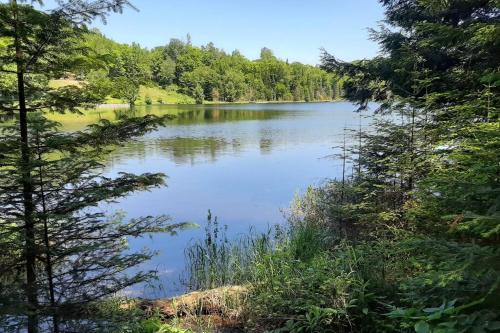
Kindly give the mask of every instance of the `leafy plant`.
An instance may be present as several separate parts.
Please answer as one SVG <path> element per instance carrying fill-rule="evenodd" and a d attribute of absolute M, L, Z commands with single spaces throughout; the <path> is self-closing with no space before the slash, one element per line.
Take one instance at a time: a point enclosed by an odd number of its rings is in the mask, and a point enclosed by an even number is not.
<path fill-rule="evenodd" d="M 425 308 L 420 310 L 414 308 L 400 309 L 396 309 L 387 314 L 389 317 L 401 321 L 401 328 L 413 328 L 416 333 L 441 333 L 464 332 L 487 332 L 500 331 L 500 321 L 498 321 L 498 314 L 493 311 L 484 310 L 467 312 L 467 309 L 479 303 L 477 302 L 460 306 L 455 306 L 456 300 L 446 301 L 440 306 L 436 308 Z"/>
<path fill-rule="evenodd" d="M 133 333 L 190 333 L 191 331 L 178 328 L 162 322 L 160 319 L 156 319 L 148 319 L 141 322 L 140 327 L 134 330 Z"/>

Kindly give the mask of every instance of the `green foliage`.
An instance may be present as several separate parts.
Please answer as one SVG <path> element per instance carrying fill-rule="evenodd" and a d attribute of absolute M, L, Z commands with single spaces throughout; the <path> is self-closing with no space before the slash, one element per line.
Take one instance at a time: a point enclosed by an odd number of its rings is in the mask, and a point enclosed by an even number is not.
<path fill-rule="evenodd" d="M 168 324 L 163 323 L 160 319 L 147 319 L 140 323 L 140 327 L 139 327 L 132 331 L 132 333 L 190 333 L 191 331 L 186 330 L 174 327 Z"/>
<path fill-rule="evenodd" d="M 500 321 L 496 321 L 497 316 L 494 312 L 485 310 L 462 314 L 464 309 L 475 304 L 467 304 L 461 307 L 455 307 L 456 300 L 445 302 L 441 306 L 434 308 L 427 308 L 420 310 L 414 308 L 404 309 L 398 309 L 391 311 L 387 316 L 401 322 L 401 329 L 409 329 L 413 328 L 416 333 L 427 333 L 434 332 L 438 333 L 455 332 L 467 332 L 471 331 L 486 332 L 500 331 Z"/>
<path fill-rule="evenodd" d="M 376 323 L 390 331 L 442 332 L 497 331 L 499 267 L 498 262 L 499 191 L 498 100 L 498 78 L 498 44 L 492 37 L 498 26 L 498 12 L 494 1 L 383 1 L 388 27 L 383 26 L 372 34 L 384 50 L 383 55 L 371 60 L 343 63 L 328 54 L 324 55 L 323 67 L 345 76 L 345 97 L 360 104 L 360 110 L 366 110 L 369 100 L 381 103 L 376 116 L 373 130 L 366 133 L 359 129 L 357 146 L 349 148 L 350 160 L 358 170 L 347 183 L 342 180 L 315 192 L 314 200 L 306 200 L 304 218 L 315 219 L 335 230 L 347 219 L 356 232 L 345 235 L 359 247 L 359 240 L 370 244 L 389 241 L 391 245 L 384 252 L 384 276 L 377 284 L 390 282 L 395 290 L 373 290 L 390 310 L 388 318 L 378 317 Z M 346 187 L 352 195 L 345 196 Z"/>
<path fill-rule="evenodd" d="M 114 80 L 113 84 L 114 90 L 114 96 L 124 100 L 130 104 L 132 107 L 139 96 L 139 85 L 125 77 L 119 77 Z"/>
<path fill-rule="evenodd" d="M 203 89 L 198 83 L 198 86 L 197 84 L 193 93 L 196 103 L 197 104 L 203 104 L 204 98 L 205 98 Z"/>
<path fill-rule="evenodd" d="M 123 236 L 137 236 L 149 231 L 172 231 L 163 218 L 146 218 L 125 223 L 104 220 L 102 214 L 85 213 L 83 209 L 137 190 L 162 185 L 162 174 L 122 175 L 113 180 L 99 175 L 97 155 L 108 151 L 109 145 L 144 133 L 165 120 L 149 117 L 139 119 L 125 118 L 116 123 L 104 121 L 79 134 L 59 133 L 57 125 L 36 117 L 27 122 L 26 113 L 42 109 L 78 111 L 80 107 L 101 102 L 110 93 L 133 104 L 150 83 L 190 95 L 196 102 L 252 100 L 320 100 L 344 97 L 359 104 L 359 112 L 367 110 L 370 101 L 379 102 L 370 132 L 360 127 L 345 131 L 354 138 L 354 146 L 342 145 L 343 177 L 312 189 L 294 202 L 288 225 L 262 235 L 252 233 L 235 241 L 228 240 L 225 229 L 209 216 L 205 240 L 192 244 L 186 251 L 189 289 L 203 289 L 234 284 L 248 284 L 247 323 L 250 329 L 283 332 L 409 332 L 487 332 L 500 330 L 499 318 L 500 144 L 499 140 L 498 3 L 493 0 L 382 0 L 387 23 L 371 33 L 383 52 L 374 59 L 343 63 L 325 52 L 322 69 L 278 60 L 269 48 L 262 48 L 260 60 L 250 61 L 236 51 L 230 55 L 210 44 L 200 47 L 173 38 L 166 46 L 148 50 L 136 45 L 119 45 L 96 32 L 84 33 L 62 13 L 44 13 L 28 5 L 0 4 L 0 69 L 7 74 L 0 78 L 1 113 L 9 116 L 19 111 L 23 131 L 18 135 L 15 128 L 7 129 L 0 142 L 2 191 L 0 197 L 2 248 L 8 249 L 0 258 L 9 273 L 1 275 L 1 297 L 10 312 L 27 314 L 30 332 L 34 332 L 38 312 L 51 315 L 55 327 L 61 318 L 55 308 L 70 308 L 97 299 L 150 276 L 148 272 L 118 279 L 114 275 L 149 258 L 149 253 L 125 254 Z M 130 326 L 129 332 L 176 332 L 155 317 Z M 86 14 L 78 18 L 86 22 L 101 14 L 89 10 L 82 1 L 68 3 Z M 50 80 L 63 78 L 70 73 L 78 84 L 51 87 Z M 120 9 L 126 2 L 102 1 L 112 9 Z M 22 95 L 17 83 L 26 88 L 26 107 L 21 106 Z M 92 271 L 92 283 L 87 287 L 89 266 Z M 22 21 L 12 25 L 11 17 Z"/>
<path fill-rule="evenodd" d="M 35 222 L 35 243 L 39 253 L 35 272 L 39 277 L 39 284 L 41 307 L 50 306 L 59 313 L 79 311 L 90 302 L 113 294 L 126 287 L 154 276 L 154 271 L 123 275 L 123 271 L 149 259 L 154 253 L 147 251 L 128 253 L 126 237 L 137 237 L 145 233 L 160 232 L 171 233 L 183 225 L 168 225 L 168 218 L 163 216 L 139 218 L 126 222 L 120 214 L 105 214 L 96 210 L 91 213 L 86 211 L 89 207 L 95 207 L 101 202 L 121 197 L 133 191 L 149 189 L 163 184 L 163 174 L 149 174 L 135 175 L 123 173 L 114 179 L 101 176 L 99 159 L 115 145 L 154 129 L 166 119 L 150 116 L 142 118 L 129 118 L 113 123 L 106 121 L 93 125 L 85 132 L 63 133 L 58 130 L 58 124 L 48 121 L 38 114 L 30 114 L 28 123 L 31 153 L 30 175 L 33 187 L 32 192 L 34 205 L 33 218 Z M 1 244 L 11 249 L 3 254 L 1 259 L 10 269 L 0 273 L 2 284 L 8 281 L 10 274 L 20 279 L 25 263 L 22 238 L 15 237 L 22 222 L 22 207 L 13 209 L 10 203 L 20 197 L 22 186 L 19 182 L 17 166 L 21 163 L 16 135 L 18 125 L 14 127 L 5 127 L 0 138 L 0 152 L 2 156 L 0 210 L 3 217 L 0 223 L 1 232 L 13 236 L 2 239 Z M 3 289 L 1 295 L 5 308 L 19 303 L 17 288 Z M 59 317 L 59 325 L 74 325 Z M 49 301 L 43 298 L 50 296 Z"/>
<path fill-rule="evenodd" d="M 349 292 L 350 288 L 355 284 L 359 283 L 354 276 L 349 276 L 348 272 L 337 272 L 338 266 L 326 252 L 319 253 L 305 262 L 295 257 L 285 248 L 260 258 L 256 266 L 256 277 L 259 276 L 252 285 L 252 292 L 250 298 L 250 310 L 258 321 L 270 321 L 273 325 L 279 325 L 283 318 L 292 317 L 294 321 L 299 322 L 303 325 L 308 325 L 312 322 L 307 316 L 314 310 L 320 309 L 329 313 L 329 322 L 325 322 L 323 327 L 334 325 L 341 327 L 347 323 L 347 308 L 355 303 L 354 298 Z"/>
<path fill-rule="evenodd" d="M 264 48 L 263 57 L 255 61 L 250 61 L 237 52 L 229 54 L 217 48 L 211 43 L 201 47 L 197 47 L 177 39 L 173 39 L 165 46 L 155 48 L 149 51 L 136 44 L 129 45 L 116 43 L 96 31 L 86 34 L 82 42 L 83 46 L 91 51 L 97 60 L 95 65 L 106 66 L 107 76 L 117 87 L 114 92 L 115 96 L 130 102 L 134 99 L 133 87 L 150 82 L 165 88 L 175 85 L 179 87 L 181 92 L 194 98 L 196 104 L 201 104 L 204 100 L 216 102 L 226 102 L 267 100 L 272 101 L 299 101 L 328 100 L 339 98 L 343 80 L 318 68 L 298 63 L 289 64 L 273 56 L 272 51 Z M 83 80 L 88 80 L 94 70 L 92 66 L 80 67 L 78 76 Z M 127 91 L 123 85 L 124 81 L 131 87 Z"/>
<path fill-rule="evenodd" d="M 154 232 L 173 233 L 180 225 L 168 225 L 166 216 L 150 216 L 124 221 L 122 214 L 106 214 L 97 208 L 100 203 L 111 201 L 138 190 L 145 190 L 162 185 L 164 176 L 156 173 L 137 175 L 122 173 L 113 179 L 102 175 L 101 155 L 110 152 L 113 146 L 149 132 L 165 122 L 169 117 L 124 118 L 116 122 L 103 121 L 93 125 L 83 132 L 66 133 L 59 130 L 59 124 L 49 121 L 42 116 L 42 111 L 75 112 L 103 101 L 112 86 L 110 82 L 117 78 L 121 92 L 128 87 L 138 87 L 150 69 L 141 62 L 143 50 L 135 46 L 123 54 L 120 67 L 114 66 L 111 77 L 105 67 L 106 61 L 80 44 L 86 31 L 85 25 L 97 17 L 104 19 L 108 13 L 120 11 L 130 4 L 125 0 L 98 0 L 94 1 L 58 1 L 55 9 L 47 10 L 36 8 L 28 1 L 11 1 L 0 4 L 0 28 L 2 35 L 0 46 L 0 71 L 16 75 L 0 80 L 0 116 L 13 116 L 17 120 L 15 126 L 2 126 L 0 137 L 0 244 L 4 250 L 0 256 L 0 297 L 2 329 L 6 331 L 25 331 L 32 333 L 48 330 L 54 332 L 95 330 L 95 325 L 110 323 L 106 318 L 94 318 L 86 312 L 94 301 L 102 299 L 138 282 L 144 281 L 154 276 L 154 271 L 125 271 L 148 260 L 154 253 L 146 250 L 135 252 L 128 251 L 127 239 Z M 71 76 L 66 85 L 49 84 L 67 75 Z M 127 99 L 133 104 L 135 92 L 126 92 Z M 87 74 L 84 80 L 75 80 L 72 76 Z"/>
<path fill-rule="evenodd" d="M 325 226 L 298 225 L 295 221 L 288 235 L 279 242 L 273 251 L 269 251 L 253 261 L 251 288 L 247 308 L 251 323 L 258 325 L 266 324 L 268 328 L 278 327 L 277 332 L 333 332 L 349 330 L 370 332 L 374 326 L 379 331 L 406 331 L 429 326 L 429 332 L 463 332 L 478 326 L 492 330 L 496 327 L 498 304 L 497 300 L 499 279 L 497 274 L 498 250 L 474 245 L 467 246 L 444 240 L 422 239 L 410 234 L 397 236 L 391 240 L 378 239 L 350 244 L 325 238 Z M 315 245 L 312 250 L 299 244 Z M 451 300 L 443 305 L 445 299 Z"/>
<path fill-rule="evenodd" d="M 500 139 L 498 123 L 480 123 L 461 129 L 447 141 L 443 143 L 443 147 L 432 156 L 430 172 L 423 182 L 421 194 L 422 210 L 427 210 L 427 215 L 434 214 L 441 218 L 439 223 L 447 222 L 445 225 L 449 232 L 457 236 L 490 241 L 498 241 L 500 236 L 500 180 L 498 176 L 500 169 Z M 441 194 L 437 196 L 432 194 L 438 193 Z"/>
<path fill-rule="evenodd" d="M 168 324 L 158 311 L 146 311 L 139 306 L 136 300 L 114 296 L 94 303 L 90 305 L 90 310 L 93 314 L 93 319 L 96 326 L 93 331 L 105 333 L 191 333 L 192 331 L 180 328 L 175 325 Z"/>
<path fill-rule="evenodd" d="M 151 51 L 151 68 L 152 80 L 162 86 L 166 86 L 172 84 L 175 78 L 175 69 L 176 65 L 174 60 L 167 56 L 164 56 L 164 50 L 161 48 L 156 48 Z"/>

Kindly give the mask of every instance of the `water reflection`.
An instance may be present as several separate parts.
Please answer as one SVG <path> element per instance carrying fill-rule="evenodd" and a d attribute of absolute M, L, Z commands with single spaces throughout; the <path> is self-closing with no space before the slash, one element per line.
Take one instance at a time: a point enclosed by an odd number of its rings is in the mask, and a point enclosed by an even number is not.
<path fill-rule="evenodd" d="M 283 111 L 274 109 L 268 110 L 261 112 L 263 110 L 242 109 L 238 106 L 230 105 L 208 105 L 204 106 L 188 105 L 155 105 L 153 106 L 143 106 L 131 108 L 127 107 L 103 107 L 95 109 L 82 111 L 78 114 L 72 113 L 61 114 L 55 113 L 48 113 L 47 117 L 62 124 L 64 130 L 69 131 L 83 130 L 87 126 L 97 122 L 102 119 L 113 121 L 126 117 L 138 117 L 150 114 L 161 115 L 171 114 L 177 116 L 171 123 L 177 125 L 186 125 L 198 123 L 229 122 L 248 120 L 266 120 L 276 118 L 283 117 Z"/>
<path fill-rule="evenodd" d="M 219 108 L 206 108 L 181 112 L 173 122 L 174 124 L 185 125 L 203 122 L 207 123 L 220 122 L 231 122 L 249 120 L 267 120 L 275 118 L 279 118 L 285 116 L 282 111 L 274 110 L 265 110 L 265 112 L 253 110 L 244 110 L 231 108 L 231 109 Z"/>
<path fill-rule="evenodd" d="M 121 172 L 141 173 L 148 172 L 162 172 L 168 175 L 167 187 L 156 188 L 149 192 L 136 192 L 115 203 L 110 203 L 104 208 L 109 212 L 123 210 L 131 217 L 165 214 L 171 216 L 174 222 L 188 221 L 201 224 L 205 223 L 207 210 L 211 209 L 221 223 L 229 226 L 230 235 L 245 232 L 251 227 L 258 231 L 267 229 L 269 225 L 284 222 L 280 209 L 287 207 L 297 191 L 304 191 L 310 184 L 317 184 L 328 178 L 341 176 L 341 162 L 323 158 L 333 154 L 332 148 L 342 141 L 344 127 L 358 128 L 359 116 L 352 112 L 356 107 L 348 103 L 301 103 L 303 104 L 178 106 L 160 106 L 138 107 L 133 110 L 120 108 L 87 111 L 82 115 L 49 115 L 63 124 L 64 131 L 80 130 L 100 119 L 116 120 L 124 116 L 140 116 L 148 114 L 172 114 L 178 116 L 152 133 L 117 148 L 104 162 L 106 175 L 113 176 Z M 190 239 L 202 237 L 203 228 L 182 232 L 177 236 L 155 235 L 151 238 L 130 240 L 131 250 L 146 247 L 156 250 L 161 254 L 142 269 L 159 269 L 161 293 L 154 292 L 142 285 L 128 291 L 142 297 L 161 297 L 183 292 L 183 287 L 175 284 L 183 268 L 183 251 Z"/>
<path fill-rule="evenodd" d="M 172 160 L 177 164 L 189 164 L 193 165 L 201 159 L 210 162 L 216 162 L 218 154 L 230 152 L 236 154 L 241 144 L 235 139 L 229 142 L 222 138 L 212 137 L 201 138 L 189 137 L 176 137 L 174 138 L 165 138 L 156 141 L 156 144 L 161 151 L 166 154 L 168 158 Z"/>

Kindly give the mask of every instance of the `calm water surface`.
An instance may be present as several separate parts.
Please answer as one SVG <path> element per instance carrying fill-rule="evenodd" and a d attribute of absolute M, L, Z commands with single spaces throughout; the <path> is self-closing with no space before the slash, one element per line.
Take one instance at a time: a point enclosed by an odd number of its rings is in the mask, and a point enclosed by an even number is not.
<path fill-rule="evenodd" d="M 228 225 L 230 236 L 248 231 L 251 226 L 260 231 L 284 220 L 282 210 L 287 208 L 295 193 L 302 192 L 310 185 L 318 184 L 327 179 L 341 176 L 340 161 L 327 157 L 336 152 L 331 148 L 341 143 L 344 127 L 357 128 L 360 120 L 352 104 L 344 102 L 331 103 L 263 104 L 253 104 L 210 106 L 158 106 L 138 108 L 133 113 L 179 114 L 177 118 L 164 127 L 116 150 L 107 161 L 105 173 L 112 176 L 120 172 L 162 172 L 168 175 L 167 186 L 147 192 L 138 192 L 104 208 L 111 210 L 123 210 L 129 218 L 150 215 L 168 214 L 174 222 L 192 222 L 204 226 L 209 208 L 218 218 L 220 223 Z M 131 240 L 130 245 L 133 250 L 146 247 L 159 251 L 159 255 L 144 267 L 158 269 L 161 288 L 157 286 L 137 286 L 129 292 L 144 297 L 162 297 L 183 292 L 183 287 L 178 281 L 184 267 L 183 251 L 189 241 L 203 236 L 203 228 L 180 231 L 177 236 L 157 235 L 147 238 Z M 67 129 L 75 129 L 102 116 L 115 117 L 132 111 L 104 111 L 100 110 L 84 117 L 59 119 Z"/>

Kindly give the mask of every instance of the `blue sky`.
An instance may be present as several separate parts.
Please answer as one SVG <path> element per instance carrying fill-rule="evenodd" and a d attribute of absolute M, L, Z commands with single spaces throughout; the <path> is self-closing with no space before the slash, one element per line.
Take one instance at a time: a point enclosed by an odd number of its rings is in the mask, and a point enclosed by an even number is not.
<path fill-rule="evenodd" d="M 117 41 L 126 43 L 137 42 L 146 47 L 152 47 L 166 44 L 170 38 L 184 38 L 189 32 L 194 45 L 201 45 L 212 41 L 218 47 L 230 52 L 237 49 L 251 59 L 258 58 L 261 47 L 270 47 L 279 58 L 317 65 L 321 46 L 342 60 L 350 60 L 374 57 L 378 51 L 377 45 L 369 39 L 368 27 L 377 27 L 377 22 L 383 19 L 383 10 L 377 0 L 148 0 L 131 0 L 140 11 L 128 9 L 121 15 L 116 14 L 109 17 L 107 24 L 95 23 L 97 27 L 108 36 Z"/>

